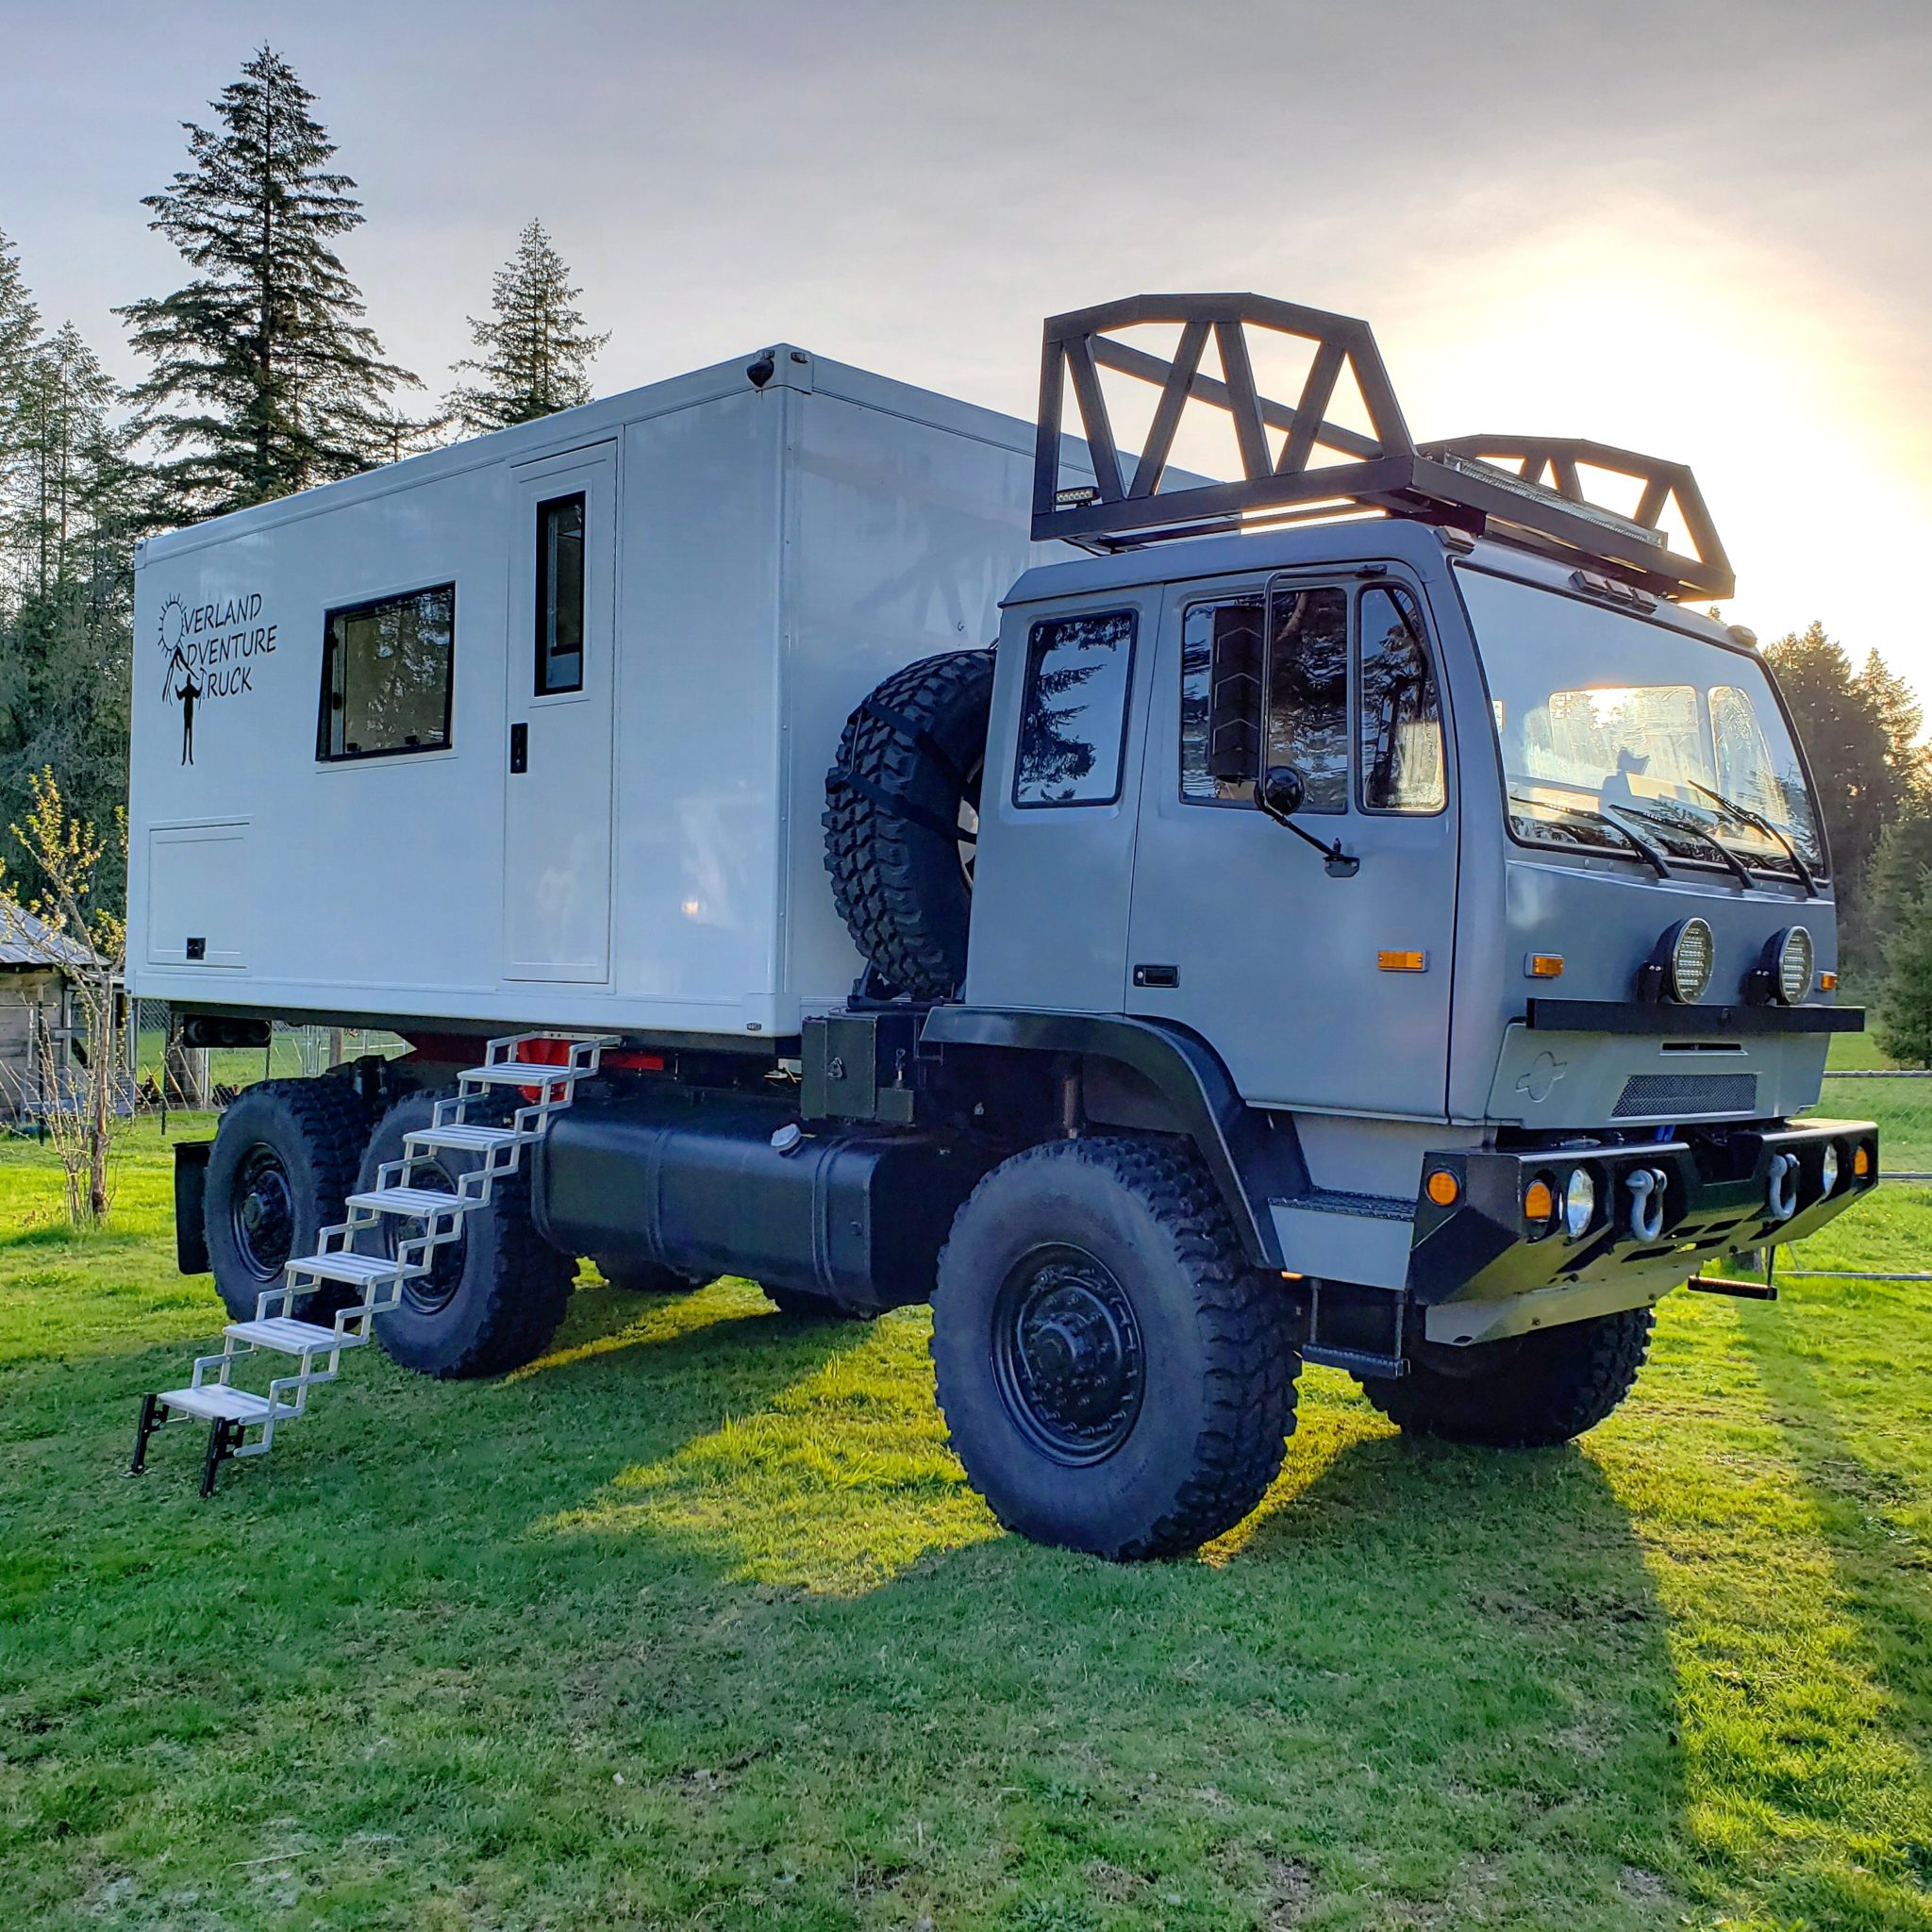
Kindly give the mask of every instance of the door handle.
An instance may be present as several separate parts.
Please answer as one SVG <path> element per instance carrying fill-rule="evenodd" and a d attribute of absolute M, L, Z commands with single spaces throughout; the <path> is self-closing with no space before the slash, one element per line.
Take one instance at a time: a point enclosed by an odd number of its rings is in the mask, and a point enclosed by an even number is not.
<path fill-rule="evenodd" d="M 509 728 L 508 768 L 511 774 L 522 774 L 527 772 L 527 724 L 522 721 L 511 724 Z"/>

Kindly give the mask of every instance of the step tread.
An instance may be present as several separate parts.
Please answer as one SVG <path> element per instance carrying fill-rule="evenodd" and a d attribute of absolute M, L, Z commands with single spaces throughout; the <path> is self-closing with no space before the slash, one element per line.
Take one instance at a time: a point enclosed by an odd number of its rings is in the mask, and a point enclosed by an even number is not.
<path fill-rule="evenodd" d="M 368 1337 L 350 1334 L 338 1335 L 335 1329 L 284 1316 L 230 1324 L 225 1329 L 225 1335 L 254 1345 L 299 1356 L 333 1351 L 337 1346 L 346 1349 L 363 1346 Z"/>
<path fill-rule="evenodd" d="M 412 1151 L 419 1148 L 484 1151 L 523 1141 L 526 1138 L 510 1129 L 458 1123 L 410 1131 L 405 1138 L 406 1147 Z"/>
<path fill-rule="evenodd" d="M 208 1419 L 248 1423 L 267 1420 L 275 1407 L 266 1397 L 230 1387 L 210 1384 L 198 1389 L 192 1387 L 160 1392 L 156 1399 L 170 1409 Z"/>
<path fill-rule="evenodd" d="M 441 1191 L 405 1187 L 389 1187 L 353 1194 L 348 1197 L 348 1206 L 423 1219 L 434 1214 L 465 1211 L 475 1204 L 466 1197 Z"/>
<path fill-rule="evenodd" d="M 343 1251 L 291 1259 L 288 1269 L 325 1279 L 355 1285 L 399 1276 L 403 1270 L 394 1257 L 368 1256 Z"/>
<path fill-rule="evenodd" d="M 517 1087 L 553 1085 L 575 1081 L 585 1076 L 581 1071 L 560 1066 L 520 1062 L 497 1062 L 464 1071 L 458 1077 L 463 1081 L 475 1081 L 493 1085 Z"/>

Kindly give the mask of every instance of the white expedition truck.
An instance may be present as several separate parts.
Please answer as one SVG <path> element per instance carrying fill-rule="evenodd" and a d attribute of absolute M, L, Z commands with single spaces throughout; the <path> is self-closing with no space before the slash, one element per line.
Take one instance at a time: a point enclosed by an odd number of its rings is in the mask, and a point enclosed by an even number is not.
<path fill-rule="evenodd" d="M 1829 854 L 1790 718 L 1751 639 L 1688 607 L 1731 593 L 1731 572 L 1688 469 L 1573 440 L 1412 440 L 1365 325 L 1247 295 L 1141 297 L 1047 322 L 1039 419 L 1029 425 L 782 346 L 147 542 L 138 559 L 128 981 L 199 1046 L 262 1044 L 274 1020 L 394 1029 L 409 1054 L 248 1088 L 176 1165 L 180 1262 L 213 1276 L 234 1322 L 186 1386 L 144 1398 L 134 1466 L 166 1423 L 207 1421 L 206 1491 L 226 1456 L 256 1454 L 370 1341 L 426 1374 L 497 1374 L 545 1348 L 586 1256 L 619 1288 L 671 1293 L 731 1272 L 797 1315 L 860 1317 L 930 1298 L 939 1397 L 964 1467 L 1003 1521 L 1030 1536 L 1125 1558 L 1187 1550 L 1246 1514 L 1280 1466 L 1303 1359 L 1343 1366 L 1403 1428 L 1503 1446 L 1559 1442 L 1603 1419 L 1635 1380 L 1659 1297 L 1724 1257 L 1807 1232 L 1876 1183 L 1873 1124 L 1811 1120 L 1829 1034 L 1862 1023 L 1837 1004 Z M 1212 483 L 1171 462 L 1184 421 L 1207 410 L 1230 433 L 1241 475 Z M 1292 405 L 1258 392 L 1251 344 L 1304 354 Z M 1132 383 L 1147 390 L 1129 451 L 1113 417 Z"/>

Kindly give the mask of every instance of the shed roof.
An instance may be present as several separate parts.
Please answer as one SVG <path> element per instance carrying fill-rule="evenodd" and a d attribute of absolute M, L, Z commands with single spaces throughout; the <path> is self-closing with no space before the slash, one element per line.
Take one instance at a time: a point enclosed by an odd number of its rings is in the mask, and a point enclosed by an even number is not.
<path fill-rule="evenodd" d="M 0 967 L 28 967 L 57 965 L 86 965 L 95 957 L 89 946 L 68 935 L 52 931 L 42 920 L 8 897 L 0 896 Z"/>

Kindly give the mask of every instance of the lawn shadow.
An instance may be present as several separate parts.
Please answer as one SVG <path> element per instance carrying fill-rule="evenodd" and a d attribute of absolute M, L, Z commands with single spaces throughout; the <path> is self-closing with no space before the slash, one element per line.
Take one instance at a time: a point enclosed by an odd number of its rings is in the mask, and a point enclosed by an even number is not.
<path fill-rule="evenodd" d="M 1908 1817 L 1902 1790 L 1890 1837 L 1917 1849 L 1890 1876 L 1919 1888 L 1932 1878 L 1932 1843 L 1925 1842 L 1925 1816 L 1932 1799 L 1932 1555 L 1905 1512 L 1923 1500 L 1908 1478 L 1876 1462 L 1847 1432 L 1840 1403 L 1817 1372 L 1792 1322 L 1755 1308 L 1740 1311 L 1738 1338 L 1765 1395 L 1780 1441 L 1799 1482 L 1825 1568 L 1816 1613 L 1822 1625 L 1841 1618 L 1851 1641 L 1826 1644 L 1832 1664 L 1850 1680 L 1845 1689 L 1864 1707 L 1859 1720 L 1892 1747 L 1900 1778 L 1918 1791 L 1917 1818 Z M 1814 1795 L 1808 1785 L 1790 1779 L 1764 1795 L 1778 1807 L 1802 1814 L 1815 1808 L 1836 1819 L 1839 1793 L 1829 1785 Z"/>
<path fill-rule="evenodd" d="M 791 1389 L 774 1410 L 634 1470 L 547 1529 L 591 1541 L 612 1561 L 635 1537 L 746 1590 L 725 1620 L 732 1682 L 751 1690 L 716 1719 L 719 1757 L 760 1764 L 746 1781 L 780 1789 L 799 1732 L 849 1752 L 884 1785 L 941 1788 L 984 1814 L 974 1829 L 1011 1837 L 1032 1875 L 1063 1866 L 1076 1905 L 1094 1874 L 1210 1869 L 1232 1897 L 1267 1900 L 1271 1886 L 1379 1892 L 1397 1924 L 1531 1923 L 1509 1914 L 1552 1886 L 1576 1902 L 1575 1925 L 1675 1924 L 1685 1911 L 1684 1776 L 1667 1622 L 1627 1513 L 1592 1460 L 1573 1448 L 1515 1457 L 1374 1435 L 1320 1446 L 1291 1466 L 1257 1518 L 1201 1559 L 1119 1566 L 1001 1534 L 952 1469 L 936 1428 L 925 1460 L 914 1447 L 828 1450 L 809 1419 L 863 1360 L 863 1350 Z M 618 1654 L 599 1696 L 681 1712 L 678 1691 L 647 1681 Z M 839 1704 L 800 1723 L 772 1684 L 836 1685 Z"/>

